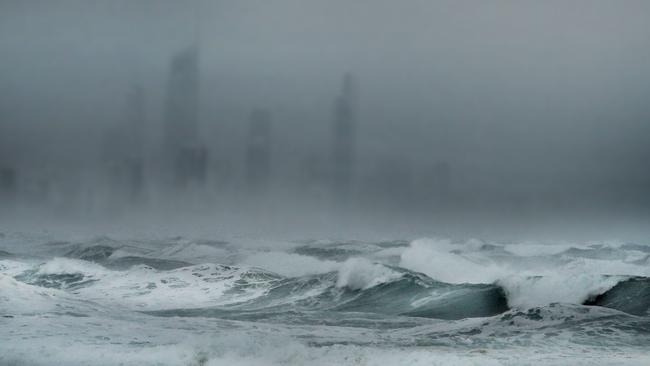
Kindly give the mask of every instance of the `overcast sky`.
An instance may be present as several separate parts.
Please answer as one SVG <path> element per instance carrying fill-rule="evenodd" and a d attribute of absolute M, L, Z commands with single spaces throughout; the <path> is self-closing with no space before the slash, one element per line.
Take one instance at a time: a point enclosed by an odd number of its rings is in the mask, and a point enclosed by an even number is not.
<path fill-rule="evenodd" d="M 273 114 L 276 156 L 327 152 L 333 104 L 344 72 L 352 72 L 359 81 L 358 149 L 361 167 L 383 159 L 405 159 L 416 167 L 435 161 L 449 161 L 459 186 L 500 187 L 504 190 L 532 189 L 573 192 L 583 190 L 628 192 L 638 201 L 649 202 L 650 160 L 650 1 L 515 1 L 341 0 L 319 1 L 284 0 L 208 1 L 34 1 L 4 0 L 0 5 L 0 117 L 3 159 L 30 166 L 41 160 L 65 161 L 93 157 L 106 127 L 123 117 L 126 94 L 135 83 L 146 88 L 150 146 L 157 144 L 170 56 L 198 39 L 200 46 L 202 139 L 215 147 L 216 154 L 236 154 L 246 135 L 248 114 L 255 107 L 268 108 Z"/>

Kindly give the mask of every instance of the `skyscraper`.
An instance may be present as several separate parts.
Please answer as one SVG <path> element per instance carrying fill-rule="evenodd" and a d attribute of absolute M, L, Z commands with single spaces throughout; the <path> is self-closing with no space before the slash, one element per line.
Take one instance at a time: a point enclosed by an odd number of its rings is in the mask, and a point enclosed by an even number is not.
<path fill-rule="evenodd" d="M 356 102 L 356 87 L 354 78 L 350 73 L 346 73 L 343 78 L 341 94 L 335 99 L 333 126 L 332 165 L 331 177 L 333 186 L 334 193 L 341 198 L 348 199 L 351 192 L 354 166 L 356 133 L 356 115 L 357 109 Z"/>
<path fill-rule="evenodd" d="M 163 148 L 166 159 L 166 169 L 170 173 L 173 185 L 178 188 L 185 188 L 189 183 L 201 184 L 205 181 L 207 160 L 207 150 L 199 142 L 198 136 L 199 120 L 198 116 L 199 98 L 199 82 L 198 47 L 194 45 L 182 51 L 174 56 L 171 63 L 165 105 L 164 138 Z"/>
<path fill-rule="evenodd" d="M 182 147 L 196 144 L 198 137 L 198 112 L 199 84 L 198 51 L 197 46 L 191 46 L 173 56 L 170 67 L 166 94 L 164 122 L 164 146 L 169 152 L 178 150 Z"/>
<path fill-rule="evenodd" d="M 265 110 L 257 109 L 251 113 L 246 160 L 246 175 L 247 183 L 250 189 L 258 191 L 266 189 L 270 175 L 270 159 L 271 137 L 271 117 L 269 112 Z"/>

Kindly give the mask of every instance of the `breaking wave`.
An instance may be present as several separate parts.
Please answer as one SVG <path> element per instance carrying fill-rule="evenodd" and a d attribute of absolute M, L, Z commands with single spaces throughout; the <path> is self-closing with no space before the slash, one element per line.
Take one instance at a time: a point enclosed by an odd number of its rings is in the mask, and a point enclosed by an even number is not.
<path fill-rule="evenodd" d="M 151 258 L 121 257 L 126 268 L 118 269 L 116 265 L 106 266 L 85 260 L 60 257 L 26 268 L 9 259 L 0 261 L 0 268 L 6 274 L 12 273 L 16 280 L 41 288 L 64 290 L 101 304 L 118 306 L 165 316 L 201 316 L 240 319 L 272 317 L 289 312 L 304 312 L 363 313 L 443 319 L 457 319 L 492 316 L 504 313 L 510 309 L 526 309 L 556 303 L 580 304 L 611 308 L 635 315 L 647 315 L 650 307 L 650 279 L 642 276 L 584 274 L 565 277 L 560 274 L 549 276 L 506 276 L 491 283 L 452 283 L 440 281 L 422 273 L 357 257 L 341 262 L 327 262 L 324 269 L 337 268 L 329 272 L 297 276 L 284 276 L 256 267 L 243 267 L 217 264 L 171 265 L 162 260 L 163 265 Z M 159 266 L 149 265 L 152 261 Z"/>
<path fill-rule="evenodd" d="M 445 364 L 462 354 L 470 365 L 490 359 L 502 365 L 504 352 L 509 352 L 506 363 L 516 363 L 522 348 L 534 354 L 575 352 L 601 362 L 614 349 L 638 356 L 646 355 L 650 337 L 650 246 L 632 243 L 490 243 L 479 240 L 457 241 L 442 239 L 373 242 L 317 240 L 291 243 L 241 239 L 224 241 L 178 238 L 132 241 L 102 237 L 76 242 L 8 237 L 0 240 L 0 339 L 0 364 L 115 364 L 115 354 L 123 364 L 167 364 L 190 365 L 231 364 L 305 364 L 326 360 L 325 364 L 369 364 L 430 363 L 432 355 Z M 453 351 L 449 357 L 440 355 L 445 349 Z M 75 352 L 70 352 L 66 345 L 75 344 Z"/>

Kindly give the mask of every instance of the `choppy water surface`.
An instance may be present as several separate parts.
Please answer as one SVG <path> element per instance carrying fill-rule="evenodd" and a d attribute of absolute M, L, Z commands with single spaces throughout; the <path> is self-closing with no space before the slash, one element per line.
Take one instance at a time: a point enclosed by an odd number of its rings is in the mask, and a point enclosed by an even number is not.
<path fill-rule="evenodd" d="M 457 242 L 445 239 L 428 239 L 369 242 L 317 240 L 286 242 L 240 239 L 199 240 L 186 238 L 128 240 L 99 237 L 80 240 L 62 240 L 44 235 L 4 233 L 0 238 L 0 364 L 15 365 L 304 365 L 358 364 L 363 365 L 404 365 L 459 364 L 494 365 L 559 364 L 650 365 L 650 245 L 643 243 L 607 242 L 579 243 L 502 243 L 473 240 Z"/>

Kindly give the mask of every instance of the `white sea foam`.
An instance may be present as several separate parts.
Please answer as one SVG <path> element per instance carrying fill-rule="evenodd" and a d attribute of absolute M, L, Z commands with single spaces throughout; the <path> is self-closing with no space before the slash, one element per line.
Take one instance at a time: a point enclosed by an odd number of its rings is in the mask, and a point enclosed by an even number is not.
<path fill-rule="evenodd" d="M 90 262 L 64 258 L 55 258 L 39 266 L 34 275 L 36 280 L 41 276 L 67 274 L 78 274 L 83 276 L 83 281 L 92 281 L 74 291 L 84 298 L 104 304 L 116 305 L 141 310 L 157 310 L 175 308 L 189 308 L 219 305 L 241 301 L 261 295 L 276 278 L 260 270 L 209 264 L 189 266 L 169 271 L 161 271 L 142 265 L 136 266 L 124 271 L 114 271 Z M 237 292 L 230 294 L 226 292 L 239 285 Z"/>
<path fill-rule="evenodd" d="M 92 262 L 74 259 L 58 257 L 60 258 L 54 258 L 39 266 L 37 270 L 37 274 L 45 275 L 52 274 L 82 274 L 87 277 L 100 277 L 108 275 L 109 271 L 103 267 Z"/>
<path fill-rule="evenodd" d="M 496 283 L 505 288 L 510 306 L 523 307 L 540 306 L 555 302 L 563 302 L 581 304 L 590 297 L 601 294 L 610 289 L 627 276 L 650 276 L 650 267 L 628 262 L 625 253 L 599 245 L 595 247 L 567 245 L 563 244 L 553 245 L 530 243 L 505 246 L 508 252 L 518 252 L 521 256 L 500 256 L 494 259 L 478 251 L 476 243 L 469 245 L 455 245 L 448 240 L 420 239 L 414 241 L 401 255 L 400 266 L 423 273 L 437 280 L 450 283 Z M 563 255 L 557 258 L 545 261 L 539 260 L 534 267 L 520 263 L 525 257 L 538 255 Z M 561 254 L 570 249 L 576 249 L 570 257 Z M 597 257 L 582 257 L 581 255 Z"/>
<path fill-rule="evenodd" d="M 353 290 L 367 289 L 400 277 L 400 274 L 380 264 L 373 263 L 363 258 L 350 258 L 344 262 L 339 270 L 336 287 L 347 287 Z"/>
<path fill-rule="evenodd" d="M 6 259 L 4 260 L 0 260 L 0 274 L 10 275 L 11 276 L 15 276 L 29 269 L 33 268 L 34 264 L 13 260 Z"/>
<path fill-rule="evenodd" d="M 509 276 L 496 281 L 506 291 L 509 306 L 523 308 L 541 306 L 555 302 L 582 304 L 591 297 L 608 291 L 625 277 L 605 276 L 596 274 L 578 273 L 571 275 L 561 273 L 559 274 L 551 274 L 541 277 L 533 277 Z"/>
<path fill-rule="evenodd" d="M 40 314 L 53 311 L 60 311 L 64 310 L 62 304 L 69 296 L 63 291 L 53 289 L 34 286 L 20 282 L 9 276 L 4 274 L 0 274 L 0 314 Z"/>
<path fill-rule="evenodd" d="M 503 245 L 473 240 L 458 243 L 439 239 L 420 239 L 405 247 L 383 249 L 364 245 L 356 252 L 355 242 L 348 245 L 357 257 L 337 262 L 289 252 L 294 246 L 274 247 L 256 243 L 239 248 L 179 240 L 171 243 L 145 243 L 142 248 L 124 249 L 110 259 L 135 253 L 158 258 L 196 261 L 203 257 L 227 257 L 239 260 L 240 266 L 196 265 L 170 270 L 158 270 L 141 265 L 120 272 L 86 261 L 64 258 L 41 260 L 4 259 L 0 261 L 0 356 L 0 365 L 181 365 L 185 366 L 234 365 L 555 365 L 650 365 L 646 333 L 634 330 L 631 324 L 644 323 L 641 317 L 629 317 L 617 310 L 566 304 L 531 309 L 538 317 L 528 317 L 517 309 L 499 316 L 451 321 L 417 319 L 411 329 L 405 317 L 393 318 L 377 314 L 370 322 L 390 322 L 396 329 L 376 329 L 364 326 L 363 314 L 354 313 L 353 327 L 342 321 L 340 326 L 330 326 L 331 317 L 305 324 L 283 324 L 281 315 L 272 322 L 212 318 L 198 310 L 201 317 L 183 316 L 159 317 L 132 311 L 219 306 L 262 296 L 272 287 L 286 280 L 252 266 L 290 277 L 336 272 L 336 285 L 355 290 L 367 289 L 400 277 L 400 272 L 385 265 L 394 264 L 397 256 L 402 267 L 424 273 L 437 280 L 454 283 L 499 283 L 507 292 L 509 305 L 520 308 L 534 307 L 556 302 L 580 304 L 588 297 L 606 291 L 627 275 L 650 276 L 650 266 L 632 263 L 647 256 L 644 250 L 625 249 L 614 244 L 547 244 L 529 243 Z M 332 286 L 332 275 L 308 277 L 295 281 L 306 285 L 278 300 L 310 298 Z M 36 286 L 18 281 L 15 277 L 28 281 L 68 279 L 84 282 L 83 286 L 67 287 L 64 282 L 61 290 Z M 600 318 L 618 318 L 614 325 L 592 324 L 588 322 Z M 568 317 L 584 321 L 576 329 L 566 322 Z M 412 347 L 415 340 L 429 346 Z M 287 316 L 291 320 L 296 314 L 291 310 Z M 619 319 L 625 327 L 617 328 Z"/>
<path fill-rule="evenodd" d="M 155 337 L 147 338 L 147 333 L 157 329 L 138 328 L 141 338 L 157 341 L 145 347 L 137 347 L 127 342 L 134 337 L 126 333 L 111 334 L 113 343 L 99 343 L 97 338 L 92 337 L 84 339 L 80 333 L 52 335 L 26 342 L 9 339 L 0 345 L 0 362 L 7 364 L 42 366 L 56 364 L 72 366 L 90 365 L 159 366 L 220 366 L 224 365 L 241 366 L 355 365 L 376 366 L 391 365 L 428 366 L 443 366 L 568 365 L 584 366 L 603 365 L 637 366 L 650 364 L 650 355 L 643 349 L 619 349 L 615 352 L 607 348 L 582 345 L 570 347 L 551 346 L 539 347 L 518 347 L 494 349 L 470 345 L 456 349 L 449 347 L 385 347 L 350 345 L 336 345 L 317 347 L 310 347 L 276 331 L 272 337 L 238 331 L 224 333 L 212 332 L 209 337 L 199 337 L 195 335 L 187 335 L 188 331 L 165 330 L 182 339 L 168 344 L 161 344 Z M 69 338 L 77 335 L 77 342 L 71 343 Z"/>
<path fill-rule="evenodd" d="M 507 270 L 501 267 L 485 258 L 480 262 L 473 257 L 454 252 L 464 248 L 453 244 L 448 240 L 420 239 L 412 242 L 410 246 L 401 254 L 400 267 L 423 273 L 436 280 L 449 283 L 491 283 L 507 274 Z"/>

